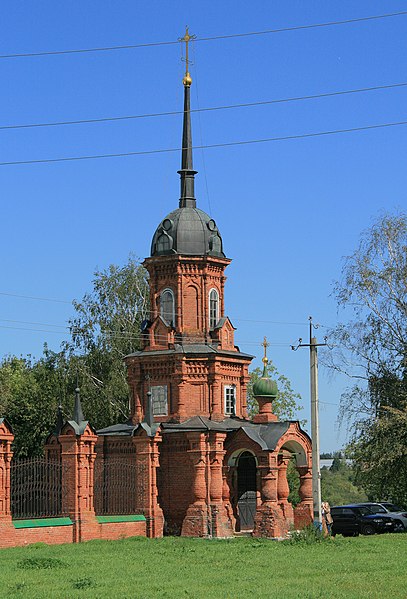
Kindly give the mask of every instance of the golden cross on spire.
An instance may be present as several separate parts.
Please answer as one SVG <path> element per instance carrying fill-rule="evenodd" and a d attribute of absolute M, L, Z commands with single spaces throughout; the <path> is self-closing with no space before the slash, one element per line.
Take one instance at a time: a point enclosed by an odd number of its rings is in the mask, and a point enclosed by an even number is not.
<path fill-rule="evenodd" d="M 186 32 L 183 38 L 179 38 L 179 42 L 185 42 L 185 58 L 186 68 L 185 75 L 183 79 L 184 86 L 190 86 L 192 82 L 192 79 L 189 72 L 189 66 L 190 62 L 189 57 L 189 41 L 196 39 L 196 35 L 189 35 L 189 26 L 186 26 Z"/>
<path fill-rule="evenodd" d="M 270 344 L 267 342 L 267 338 L 265 336 L 262 344 L 261 344 L 264 348 L 264 356 L 262 360 L 263 364 L 266 366 L 268 362 L 267 353 L 267 346 L 268 348 Z"/>

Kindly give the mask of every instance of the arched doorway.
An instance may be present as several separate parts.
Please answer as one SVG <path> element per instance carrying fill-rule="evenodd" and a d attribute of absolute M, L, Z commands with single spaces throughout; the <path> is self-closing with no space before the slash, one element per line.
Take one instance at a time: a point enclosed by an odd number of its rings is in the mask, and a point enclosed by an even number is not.
<path fill-rule="evenodd" d="M 237 526 L 240 531 L 246 531 L 253 530 L 256 511 L 257 497 L 257 469 L 256 460 L 252 453 L 248 451 L 243 451 L 238 458 L 237 463 L 237 511 L 238 519 Z"/>

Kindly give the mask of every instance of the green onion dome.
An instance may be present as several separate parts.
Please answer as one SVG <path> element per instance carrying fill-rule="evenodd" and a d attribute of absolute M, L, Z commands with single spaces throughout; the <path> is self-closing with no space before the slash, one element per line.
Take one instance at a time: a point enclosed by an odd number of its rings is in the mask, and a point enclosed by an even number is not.
<path fill-rule="evenodd" d="M 263 397 L 272 399 L 276 398 L 278 394 L 278 390 L 276 382 L 272 380 L 267 376 L 267 372 L 266 368 L 268 363 L 265 363 L 263 373 L 261 378 L 256 381 L 253 385 L 253 393 L 254 397 Z"/>

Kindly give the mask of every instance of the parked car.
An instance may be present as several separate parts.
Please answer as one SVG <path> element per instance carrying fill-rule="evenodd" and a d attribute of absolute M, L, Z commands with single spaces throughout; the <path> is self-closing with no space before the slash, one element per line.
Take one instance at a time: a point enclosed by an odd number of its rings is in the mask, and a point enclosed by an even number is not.
<path fill-rule="evenodd" d="M 341 534 L 344 536 L 356 536 L 359 534 L 369 535 L 377 533 L 393 532 L 395 527 L 394 520 L 386 514 L 373 514 L 369 508 L 361 505 L 351 504 L 353 505 L 335 506 L 331 508 L 331 515 L 333 519 L 332 530 L 331 528 L 332 535 Z"/>
<path fill-rule="evenodd" d="M 395 531 L 402 531 L 407 530 L 407 510 L 389 502 L 383 501 L 385 502 L 367 502 L 356 505 L 364 506 L 371 510 L 375 514 L 386 514 L 395 521 Z"/>

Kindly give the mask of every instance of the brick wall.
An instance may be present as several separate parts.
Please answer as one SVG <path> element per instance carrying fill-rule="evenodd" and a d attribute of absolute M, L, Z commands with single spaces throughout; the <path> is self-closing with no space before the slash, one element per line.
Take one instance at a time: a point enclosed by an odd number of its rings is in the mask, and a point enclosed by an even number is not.
<path fill-rule="evenodd" d="M 160 450 L 160 466 L 157 473 L 158 491 L 158 499 L 164 513 L 165 525 L 165 532 L 171 534 L 180 534 L 182 526 L 187 510 L 192 500 L 193 465 L 190 457 L 187 452 L 189 448 L 189 443 L 184 434 L 172 434 L 170 435 L 164 435 Z"/>
<path fill-rule="evenodd" d="M 97 436 L 88 424 L 82 434 L 77 434 L 69 423 L 65 424 L 58 439 L 49 437 L 45 453 L 49 458 L 59 454 L 63 463 L 62 498 L 62 512 L 66 516 L 59 518 L 41 518 L 30 520 L 12 520 L 10 505 L 10 463 L 12 458 L 11 445 L 14 437 L 11 428 L 4 419 L 0 419 L 0 548 L 26 545 L 39 542 L 50 544 L 70 543 L 95 539 L 117 539 L 130 536 L 147 535 L 145 516 L 120 516 L 104 517 L 105 521 L 99 521 L 95 514 L 93 504 L 93 474 L 96 455 L 95 446 Z M 130 449 L 134 455 L 134 447 L 127 444 L 125 457 L 129 459 Z"/>

